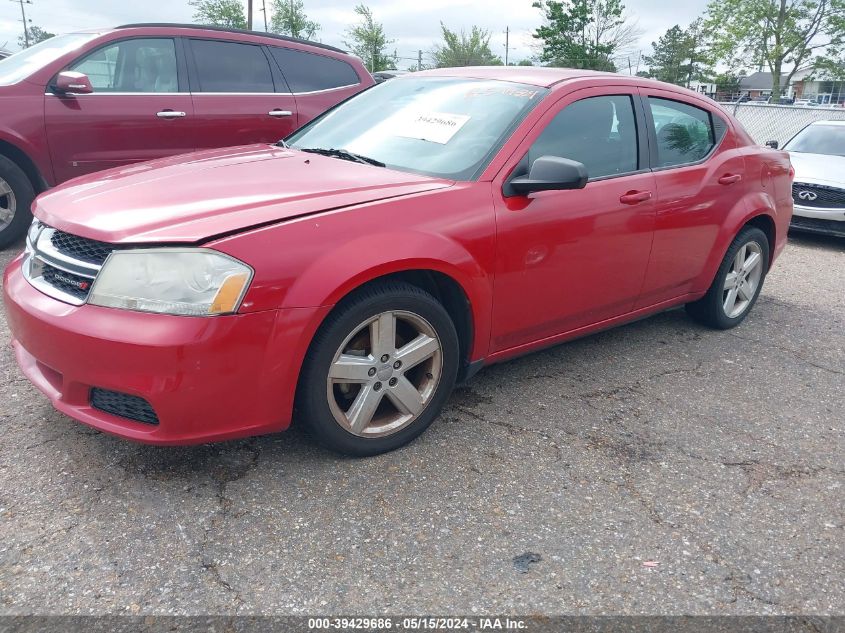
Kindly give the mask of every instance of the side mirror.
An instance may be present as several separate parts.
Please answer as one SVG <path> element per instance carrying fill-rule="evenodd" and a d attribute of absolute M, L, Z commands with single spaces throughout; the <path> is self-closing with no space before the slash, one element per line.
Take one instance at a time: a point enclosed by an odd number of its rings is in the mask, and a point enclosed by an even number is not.
<path fill-rule="evenodd" d="M 528 176 L 514 178 L 506 184 L 505 196 L 526 195 L 535 192 L 557 190 L 566 190 L 581 189 L 586 186 L 588 178 L 587 169 L 583 163 L 555 156 L 543 156 L 536 159 L 532 165 Z"/>
<path fill-rule="evenodd" d="M 769 140 L 771 141 L 766 141 L 765 145 L 773 149 L 778 149 L 779 147 L 779 142 L 776 140 Z"/>
<path fill-rule="evenodd" d="M 88 76 L 82 73 L 70 71 L 63 71 L 58 74 L 53 87 L 56 92 L 60 94 L 90 94 L 95 91 Z"/>

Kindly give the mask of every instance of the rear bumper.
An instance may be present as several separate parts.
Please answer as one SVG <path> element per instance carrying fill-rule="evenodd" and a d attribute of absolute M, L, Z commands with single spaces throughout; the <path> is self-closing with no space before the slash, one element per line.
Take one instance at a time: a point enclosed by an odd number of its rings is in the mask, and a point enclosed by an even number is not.
<path fill-rule="evenodd" d="M 289 424 L 299 367 L 304 351 L 300 343 L 303 327 L 312 320 L 314 309 L 268 311 L 212 318 L 199 318 L 149 314 L 85 305 L 77 307 L 57 301 L 36 290 L 22 277 L 19 257 L 8 266 L 4 278 L 4 295 L 15 354 L 22 371 L 59 411 L 97 429 L 136 441 L 165 445 L 201 443 L 284 430 Z M 158 418 L 158 424 L 147 424 L 108 413 L 91 406 L 91 388 L 110 390 L 146 399 Z"/>

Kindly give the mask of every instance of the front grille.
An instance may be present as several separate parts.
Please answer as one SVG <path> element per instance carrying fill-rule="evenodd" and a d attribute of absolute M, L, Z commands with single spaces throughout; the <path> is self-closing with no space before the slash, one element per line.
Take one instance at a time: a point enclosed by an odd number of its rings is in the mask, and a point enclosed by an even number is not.
<path fill-rule="evenodd" d="M 77 236 L 56 230 L 52 235 L 50 239 L 51 243 L 55 249 L 64 255 L 82 261 L 100 266 L 104 263 L 109 254 L 115 249 L 114 245 L 82 237 Z"/>
<path fill-rule="evenodd" d="M 85 303 L 95 280 L 109 254 L 117 248 L 125 248 L 63 232 L 36 221 L 30 229 L 27 238 L 27 253 L 22 266 L 24 276 L 31 284 L 42 292 L 57 299 L 73 305 L 81 305 Z"/>
<path fill-rule="evenodd" d="M 152 425 L 160 424 L 158 418 L 150 403 L 140 397 L 114 391 L 98 388 L 92 388 L 90 392 L 90 402 L 92 407 L 110 414 L 134 421 Z"/>
<path fill-rule="evenodd" d="M 48 284 L 66 294 L 83 301 L 86 299 L 89 293 L 92 281 L 91 279 L 61 270 L 45 263 L 42 270 L 42 278 Z"/>
<path fill-rule="evenodd" d="M 841 237 L 845 237 L 845 221 L 841 221 L 813 218 L 809 218 L 793 214 L 791 222 L 791 228 L 801 231 L 805 231 L 815 233 L 822 233 Z"/>
<path fill-rule="evenodd" d="M 834 209 L 845 208 L 845 189 L 813 184 L 794 183 L 792 189 L 793 199 L 795 204 L 806 207 Z"/>

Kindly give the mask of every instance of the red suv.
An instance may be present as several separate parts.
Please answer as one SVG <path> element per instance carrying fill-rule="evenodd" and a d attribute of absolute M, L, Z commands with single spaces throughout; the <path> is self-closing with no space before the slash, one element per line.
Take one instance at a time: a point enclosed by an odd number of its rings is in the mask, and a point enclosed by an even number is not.
<path fill-rule="evenodd" d="M 359 59 L 330 46 L 267 34 L 189 25 L 144 24 L 124 26 L 103 32 L 73 33 L 52 38 L 0 62 L 0 248 L 22 236 L 31 220 L 30 207 L 35 194 L 71 178 L 111 167 L 203 149 L 259 142 L 276 142 L 327 109 L 375 83 Z"/>
<path fill-rule="evenodd" d="M 396 448 L 418 436 L 435 418 L 455 384 L 485 365 L 685 304 L 692 318 L 719 329 L 741 324 L 755 304 L 770 266 L 784 247 L 793 208 L 789 155 L 754 143 L 738 123 L 715 103 L 688 90 L 648 80 L 580 70 L 511 67 L 442 69 L 390 80 L 334 108 L 279 144 L 212 150 L 115 170 L 73 181 L 38 198 L 25 252 L 8 266 L 3 287 L 17 361 L 24 372 L 59 410 L 91 426 L 135 440 L 161 444 L 202 442 L 284 430 L 295 412 L 324 443 L 338 450 L 363 456 Z"/>

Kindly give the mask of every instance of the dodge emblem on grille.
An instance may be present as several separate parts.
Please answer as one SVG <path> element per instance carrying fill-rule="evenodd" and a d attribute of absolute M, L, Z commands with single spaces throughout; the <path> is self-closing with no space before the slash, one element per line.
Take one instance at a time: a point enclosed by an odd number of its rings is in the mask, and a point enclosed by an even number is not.
<path fill-rule="evenodd" d="M 60 274 L 55 274 L 54 277 L 57 280 L 61 282 L 72 286 L 84 291 L 88 290 L 90 283 L 85 281 L 81 281 L 72 279 L 64 275 Z"/>
<path fill-rule="evenodd" d="M 811 201 L 816 200 L 818 196 L 815 192 L 804 190 L 798 193 L 798 197 L 803 200 Z"/>

